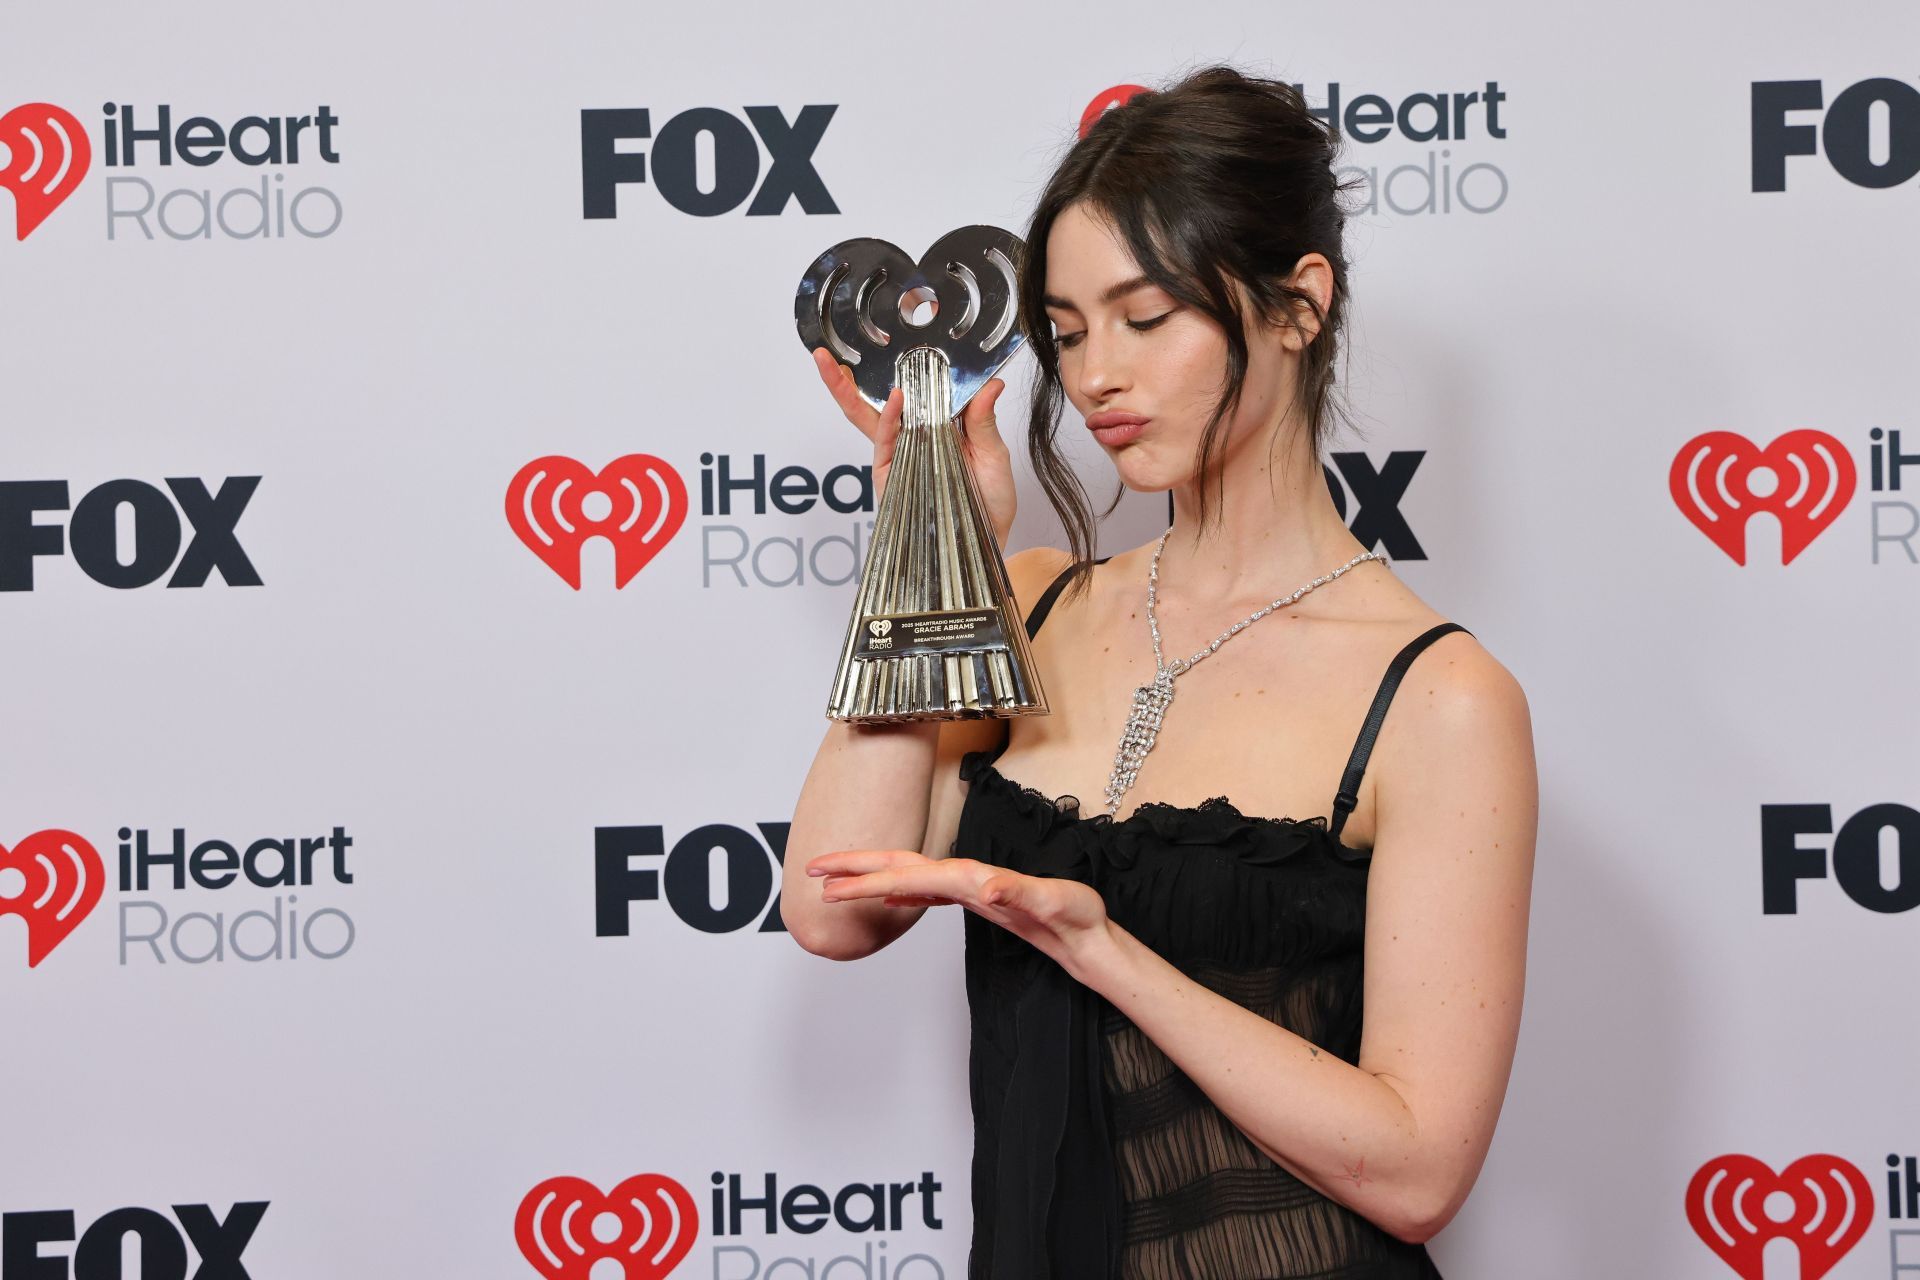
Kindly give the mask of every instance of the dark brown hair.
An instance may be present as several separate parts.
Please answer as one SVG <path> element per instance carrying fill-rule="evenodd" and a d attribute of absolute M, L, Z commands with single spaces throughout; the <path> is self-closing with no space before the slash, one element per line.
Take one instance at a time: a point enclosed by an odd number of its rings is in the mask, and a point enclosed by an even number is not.
<path fill-rule="evenodd" d="M 1298 305 L 1315 315 L 1319 331 L 1305 350 L 1294 404 L 1303 404 L 1314 458 L 1319 458 L 1331 429 L 1330 414 L 1344 411 L 1335 392 L 1334 365 L 1347 306 L 1348 268 L 1342 241 L 1347 212 L 1338 197 L 1362 178 L 1337 183 L 1333 171 L 1340 136 L 1311 114 L 1300 92 L 1288 83 L 1248 76 L 1230 66 L 1214 65 L 1192 72 L 1165 89 L 1141 91 L 1121 106 L 1107 110 L 1063 158 L 1047 182 L 1028 227 L 1019 279 L 1019 322 L 1039 365 L 1027 439 L 1032 467 L 1066 531 L 1077 570 L 1069 595 L 1087 583 L 1097 521 L 1084 487 L 1057 449 L 1056 435 L 1065 399 L 1059 373 L 1059 353 L 1044 305 L 1047 239 L 1055 221 L 1066 208 L 1082 200 L 1114 228 L 1151 282 L 1220 325 L 1228 344 L 1224 392 L 1201 437 L 1196 456 L 1202 528 L 1209 518 L 1208 483 L 1219 493 L 1222 481 L 1213 461 L 1222 425 L 1242 394 L 1250 347 L 1228 281 L 1238 281 L 1262 323 L 1290 323 Z M 1284 282 L 1303 254 L 1322 253 L 1333 268 L 1331 304 L 1324 313 L 1312 296 Z M 1102 516 L 1112 513 L 1125 490 L 1122 485 Z"/>

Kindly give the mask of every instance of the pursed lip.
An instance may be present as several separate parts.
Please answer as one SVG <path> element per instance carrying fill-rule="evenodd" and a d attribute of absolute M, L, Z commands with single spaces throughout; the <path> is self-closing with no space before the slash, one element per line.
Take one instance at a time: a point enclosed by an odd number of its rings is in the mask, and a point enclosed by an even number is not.
<path fill-rule="evenodd" d="M 1145 416 L 1123 411 L 1103 411 L 1087 416 L 1086 423 L 1089 429 L 1096 429 L 1119 426 L 1142 425 L 1149 421 Z"/>

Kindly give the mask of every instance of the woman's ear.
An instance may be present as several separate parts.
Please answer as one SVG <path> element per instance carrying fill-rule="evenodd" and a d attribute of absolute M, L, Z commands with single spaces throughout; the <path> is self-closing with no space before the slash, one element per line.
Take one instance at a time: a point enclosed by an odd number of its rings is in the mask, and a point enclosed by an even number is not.
<path fill-rule="evenodd" d="M 1322 316 L 1330 310 L 1334 284 L 1333 272 L 1329 261 L 1316 251 L 1302 255 L 1287 279 L 1288 286 L 1311 296 L 1319 306 Z M 1320 322 L 1306 305 L 1295 302 L 1291 308 L 1294 323 L 1283 339 L 1289 351 L 1303 351 L 1318 336 Z"/>

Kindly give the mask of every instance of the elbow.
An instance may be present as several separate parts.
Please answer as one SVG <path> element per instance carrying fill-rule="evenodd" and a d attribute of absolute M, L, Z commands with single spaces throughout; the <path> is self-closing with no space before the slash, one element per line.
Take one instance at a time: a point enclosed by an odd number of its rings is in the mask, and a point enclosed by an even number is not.
<path fill-rule="evenodd" d="M 828 939 L 813 941 L 802 940 L 796 936 L 803 950 L 821 958 L 839 961 L 850 961 L 860 959 L 872 954 L 872 948 L 852 946 L 836 940 Z"/>
<path fill-rule="evenodd" d="M 829 960 L 846 961 L 861 959 L 873 953 L 874 947 L 843 936 L 836 936 L 830 931 L 819 929 L 815 924 L 787 917 L 784 922 L 791 937 L 806 952 Z"/>
<path fill-rule="evenodd" d="M 1467 1187 L 1448 1185 L 1411 1186 L 1393 1207 L 1392 1215 L 1378 1224 L 1396 1239 L 1411 1245 L 1424 1245 L 1453 1220 L 1465 1198 Z"/>
<path fill-rule="evenodd" d="M 1410 1245 L 1424 1245 L 1435 1236 L 1446 1223 L 1447 1218 L 1422 1215 L 1400 1217 L 1384 1227 L 1393 1238 Z"/>

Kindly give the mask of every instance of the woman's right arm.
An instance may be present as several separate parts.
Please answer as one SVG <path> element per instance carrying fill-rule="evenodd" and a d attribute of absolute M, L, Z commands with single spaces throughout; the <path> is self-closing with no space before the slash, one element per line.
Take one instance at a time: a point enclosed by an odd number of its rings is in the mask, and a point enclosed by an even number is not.
<path fill-rule="evenodd" d="M 1007 730 L 999 718 L 956 721 L 861 725 L 836 720 L 829 727 L 804 782 L 788 834 L 782 874 L 781 913 L 789 933 L 808 952 L 834 959 L 857 959 L 877 951 L 907 931 L 927 908 L 919 906 L 890 906 L 877 899 L 822 902 L 823 879 L 806 876 L 806 861 L 822 854 L 845 849 L 895 849 L 916 851 L 932 859 L 949 855 L 967 790 L 957 774 L 960 758 L 968 751 L 990 749 Z M 1063 552 L 1036 547 L 1008 558 L 1009 578 L 1019 607 L 1028 610 L 1067 559 Z"/>
<path fill-rule="evenodd" d="M 847 848 L 916 850 L 930 857 L 946 857 L 956 829 L 964 789 L 956 774 L 961 754 L 993 745 L 1005 729 L 995 719 L 871 725 L 832 722 L 804 782 L 789 831 L 782 878 L 781 912 L 788 930 L 807 951 L 837 959 L 859 958 L 886 945 L 916 922 L 924 907 L 889 907 L 876 899 L 827 904 L 821 900 L 823 881 L 805 874 L 805 862 L 821 854 Z M 993 408 L 1005 384 L 995 377 L 964 407 L 961 449 L 1002 547 L 1013 522 L 1016 506 L 1010 455 L 998 432 Z M 823 347 L 812 352 L 818 374 L 845 416 L 872 443 L 875 498 L 884 491 L 901 419 L 901 396 L 897 388 L 879 412 L 862 399 L 848 370 Z M 1037 551 L 1008 558 L 1009 577 L 1017 600 L 1030 603 L 1038 589 L 1025 580 L 1041 559 L 1062 554 Z"/>

